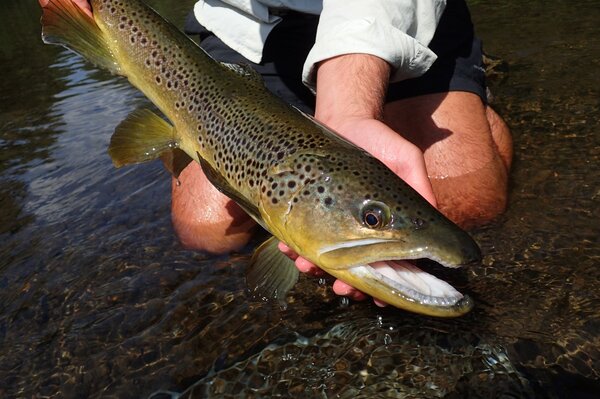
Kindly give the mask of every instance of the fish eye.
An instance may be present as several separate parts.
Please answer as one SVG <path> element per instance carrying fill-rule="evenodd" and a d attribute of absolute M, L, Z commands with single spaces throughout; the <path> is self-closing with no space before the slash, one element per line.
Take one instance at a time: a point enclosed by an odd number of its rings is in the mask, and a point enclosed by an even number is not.
<path fill-rule="evenodd" d="M 369 212 L 365 214 L 364 218 L 365 224 L 369 226 L 370 227 L 378 227 L 381 223 L 381 215 L 371 212 Z"/>
<path fill-rule="evenodd" d="M 384 204 L 379 202 L 370 201 L 365 204 L 361 210 L 361 220 L 364 225 L 369 228 L 373 229 L 377 229 L 386 226 L 390 220 L 390 211 L 388 207 Z"/>

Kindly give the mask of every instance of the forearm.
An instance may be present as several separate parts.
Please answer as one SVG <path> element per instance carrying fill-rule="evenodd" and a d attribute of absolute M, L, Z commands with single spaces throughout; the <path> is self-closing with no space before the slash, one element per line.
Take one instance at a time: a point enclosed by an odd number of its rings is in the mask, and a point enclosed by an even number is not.
<path fill-rule="evenodd" d="M 317 71 L 317 88 L 315 117 L 319 120 L 335 129 L 352 120 L 363 119 L 381 119 L 389 78 L 391 67 L 384 59 L 368 54 L 347 54 L 325 60 L 319 63 Z"/>

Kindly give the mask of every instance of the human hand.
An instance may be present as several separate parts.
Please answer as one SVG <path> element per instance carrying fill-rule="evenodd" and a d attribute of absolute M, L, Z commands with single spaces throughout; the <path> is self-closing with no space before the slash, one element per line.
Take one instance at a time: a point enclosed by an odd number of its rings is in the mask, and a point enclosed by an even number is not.
<path fill-rule="evenodd" d="M 436 205 L 435 199 L 425 167 L 425 163 L 422 152 L 413 144 L 378 120 L 369 119 L 349 120 L 337 128 L 337 132 L 347 139 L 365 150 L 378 159 L 410 185 L 432 204 Z M 294 260 L 299 271 L 314 276 L 321 276 L 325 272 L 316 265 L 301 257 L 281 241 L 279 248 L 282 252 Z M 340 280 L 336 280 L 333 285 L 333 290 L 337 295 L 346 296 L 356 301 L 365 300 L 368 296 Z M 375 304 L 379 306 L 387 306 L 384 302 L 374 299 Z"/>
<path fill-rule="evenodd" d="M 92 17 L 92 11 L 91 6 L 88 0 L 72 0 L 74 4 L 75 4 L 79 7 L 86 12 L 86 14 Z"/>
<path fill-rule="evenodd" d="M 380 58 L 366 54 L 349 54 L 324 61 L 319 65 L 317 77 L 317 101 L 315 117 L 345 138 L 365 150 L 378 159 L 435 206 L 436 202 L 428 176 L 423 155 L 419 148 L 404 138 L 400 133 L 393 130 L 380 120 L 383 113 L 383 105 L 390 69 L 389 64 Z M 307 260 L 301 257 L 283 243 L 280 243 L 280 250 L 294 260 L 299 271 L 313 275 L 322 275 L 323 271 Z M 335 293 L 356 300 L 366 299 L 366 295 L 340 280 L 336 280 L 332 287 Z M 374 298 L 375 305 L 382 306 L 386 304 Z"/>
<path fill-rule="evenodd" d="M 71 0 L 74 4 L 84 11 L 88 16 L 92 17 L 92 11 L 91 6 L 88 0 Z M 39 0 L 40 6 L 45 7 L 49 1 L 50 0 Z"/>

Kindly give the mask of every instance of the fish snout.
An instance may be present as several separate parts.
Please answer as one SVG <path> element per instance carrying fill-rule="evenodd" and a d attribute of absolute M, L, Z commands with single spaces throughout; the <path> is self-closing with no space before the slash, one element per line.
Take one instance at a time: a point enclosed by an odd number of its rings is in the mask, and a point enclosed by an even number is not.
<path fill-rule="evenodd" d="M 476 264 L 480 262 L 482 258 L 481 250 L 479 246 L 473 238 L 466 232 L 462 231 L 461 237 L 459 237 L 457 245 L 455 246 L 459 251 L 460 261 L 458 266 L 466 266 Z"/>

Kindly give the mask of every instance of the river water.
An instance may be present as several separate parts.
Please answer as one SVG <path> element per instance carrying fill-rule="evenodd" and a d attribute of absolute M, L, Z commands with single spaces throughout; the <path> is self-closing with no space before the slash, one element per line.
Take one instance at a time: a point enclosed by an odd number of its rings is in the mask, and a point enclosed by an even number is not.
<path fill-rule="evenodd" d="M 490 78 L 495 108 L 505 117 L 515 136 L 515 158 L 508 211 L 495 222 L 473 232 L 485 255 L 481 265 L 446 277 L 476 300 L 476 310 L 457 320 L 440 320 L 375 306 L 371 302 L 348 303 L 333 295 L 327 283 L 303 277 L 292 293 L 285 309 L 246 296 L 243 271 L 254 244 L 239 253 L 218 257 L 181 249 L 170 224 L 170 179 L 158 162 L 114 170 L 106 151 L 113 129 L 127 114 L 148 102 L 124 80 L 97 70 L 65 49 L 41 44 L 37 1 L 3 1 L 0 16 L 0 316 L 0 397 L 228 397 L 249 397 L 556 398 L 594 398 L 600 396 L 600 73 L 600 7 L 596 0 L 557 1 L 471 1 L 473 17 L 488 52 L 502 60 Z M 176 2 L 155 0 L 150 3 L 180 26 L 193 1 Z"/>

